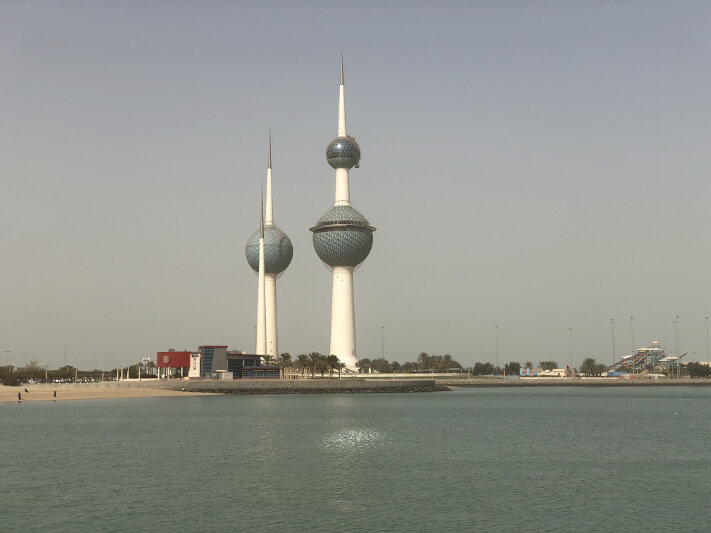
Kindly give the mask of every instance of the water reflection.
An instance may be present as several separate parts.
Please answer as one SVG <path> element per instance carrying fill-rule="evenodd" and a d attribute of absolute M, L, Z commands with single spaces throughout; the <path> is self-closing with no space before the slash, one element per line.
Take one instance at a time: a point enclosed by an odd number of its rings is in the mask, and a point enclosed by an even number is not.
<path fill-rule="evenodd" d="M 385 436 L 382 432 L 366 427 L 361 428 L 346 428 L 330 434 L 325 437 L 322 442 L 322 446 L 327 449 L 343 452 L 344 451 L 352 451 L 377 448 L 385 444 L 386 440 Z"/>

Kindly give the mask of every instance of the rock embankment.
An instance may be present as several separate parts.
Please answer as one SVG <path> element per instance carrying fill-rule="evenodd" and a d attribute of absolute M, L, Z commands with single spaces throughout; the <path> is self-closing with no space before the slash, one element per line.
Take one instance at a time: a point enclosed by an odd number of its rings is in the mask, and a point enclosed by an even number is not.
<path fill-rule="evenodd" d="M 172 383 L 170 388 L 192 392 L 202 392 L 241 395 L 266 394 L 326 394 L 381 393 L 398 393 L 431 392 L 448 389 L 445 385 L 436 385 L 435 380 L 361 380 L 352 378 L 340 380 L 309 380 L 305 379 L 295 380 L 245 380 L 223 381 L 200 380 L 192 381 L 176 381 Z"/>

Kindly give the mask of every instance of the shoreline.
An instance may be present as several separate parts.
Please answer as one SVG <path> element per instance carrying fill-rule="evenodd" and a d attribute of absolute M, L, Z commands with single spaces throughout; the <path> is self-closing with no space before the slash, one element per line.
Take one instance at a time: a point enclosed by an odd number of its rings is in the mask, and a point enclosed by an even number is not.
<path fill-rule="evenodd" d="M 89 400 L 142 398 L 157 397 L 177 397 L 214 395 L 214 393 L 186 392 L 177 390 L 143 387 L 90 387 L 96 384 L 50 384 L 11 386 L 0 386 L 0 403 L 15 403 Z M 22 399 L 18 401 L 18 392 Z M 55 390 L 57 394 L 55 398 L 54 394 Z"/>
<path fill-rule="evenodd" d="M 504 388 L 547 387 L 658 387 L 681 386 L 711 386 L 711 379 L 698 378 L 694 379 L 631 379 L 609 378 L 536 378 L 512 379 L 490 378 L 451 379 L 435 378 L 436 384 L 456 388 L 473 388 L 500 387 Z"/>
<path fill-rule="evenodd" d="M 332 394 L 429 392 L 450 390 L 446 385 L 436 385 L 434 379 L 400 380 L 331 379 L 279 380 L 236 380 L 232 381 L 212 380 L 157 380 L 150 380 L 117 382 L 41 384 L 14 386 L 0 386 L 0 403 L 14 402 L 95 399 L 109 399 L 211 395 L 297 394 Z M 20 392 L 22 400 L 17 400 Z M 57 392 L 56 399 L 53 391 Z"/>
<path fill-rule="evenodd" d="M 94 383 L 25 384 L 19 386 L 0 386 L 0 403 L 18 402 L 18 392 L 22 398 L 20 402 L 142 398 L 157 397 L 177 397 L 215 395 L 294 394 L 344 394 L 403 393 L 448 391 L 461 388 L 593 387 L 597 388 L 693 386 L 711 386 L 711 379 L 689 379 L 629 380 L 605 378 L 539 378 L 517 379 L 483 378 L 437 378 L 394 379 L 383 376 L 378 378 L 310 379 L 280 380 L 244 380 L 224 381 L 202 380 L 150 380 L 117 382 L 113 381 Z"/>

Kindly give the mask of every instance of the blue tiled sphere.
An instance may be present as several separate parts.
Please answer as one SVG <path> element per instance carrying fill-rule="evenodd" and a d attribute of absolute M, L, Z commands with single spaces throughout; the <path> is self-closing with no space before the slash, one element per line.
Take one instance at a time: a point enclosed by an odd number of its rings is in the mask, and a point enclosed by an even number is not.
<path fill-rule="evenodd" d="M 361 156 L 359 146 L 355 139 L 349 136 L 339 136 L 331 141 L 327 147 L 326 152 L 326 157 L 329 165 L 335 169 L 340 168 L 345 168 L 349 169 L 358 165 Z"/>
<path fill-rule="evenodd" d="M 346 266 L 355 267 L 367 258 L 372 248 L 374 227 L 370 226 L 368 220 L 350 205 L 339 205 L 331 208 L 318 220 L 315 226 L 309 229 L 313 232 L 313 243 L 316 253 L 323 262 L 332 267 L 339 266 Z"/>
<path fill-rule="evenodd" d="M 293 256 L 293 246 L 288 236 L 275 225 L 264 225 L 264 239 L 265 273 L 276 274 L 282 273 L 289 265 Z M 259 248 L 260 232 L 258 228 L 250 237 L 246 245 L 245 250 L 247 260 L 251 268 L 257 273 L 259 269 Z"/>

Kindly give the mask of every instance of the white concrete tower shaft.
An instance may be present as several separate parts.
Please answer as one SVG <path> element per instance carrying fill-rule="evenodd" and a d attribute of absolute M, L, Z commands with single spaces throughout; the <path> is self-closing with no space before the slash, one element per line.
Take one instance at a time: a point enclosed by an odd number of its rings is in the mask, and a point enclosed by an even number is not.
<path fill-rule="evenodd" d="M 277 306 L 276 283 L 278 273 L 265 273 L 265 304 L 266 326 L 266 341 L 265 354 L 272 356 L 275 362 L 279 354 L 278 349 Z M 271 131 L 269 135 L 267 181 L 266 214 L 264 224 L 266 226 L 274 226 L 272 191 L 272 172 L 271 149 Z"/>
<path fill-rule="evenodd" d="M 267 338 L 266 333 L 265 289 L 265 267 L 264 244 L 264 205 L 263 198 L 260 196 L 260 228 L 259 251 L 258 285 L 256 346 L 255 354 L 261 356 L 266 355 Z"/>
<path fill-rule="evenodd" d="M 355 370 L 357 361 L 356 348 L 355 316 L 353 282 L 353 267 L 343 266 L 337 266 L 333 269 L 332 305 L 330 354 L 337 355 L 341 361 L 345 363 L 348 369 Z"/>
<path fill-rule="evenodd" d="M 332 270 L 333 280 L 330 354 L 336 355 L 350 370 L 355 371 L 357 362 L 353 278 L 354 267 L 344 266 L 335 266 Z M 349 182 L 349 168 L 336 168 L 336 186 L 335 205 L 350 205 Z M 338 120 L 337 137 L 346 136 L 346 121 L 345 104 L 343 59 L 341 55 L 341 65 L 339 91 Z"/>

